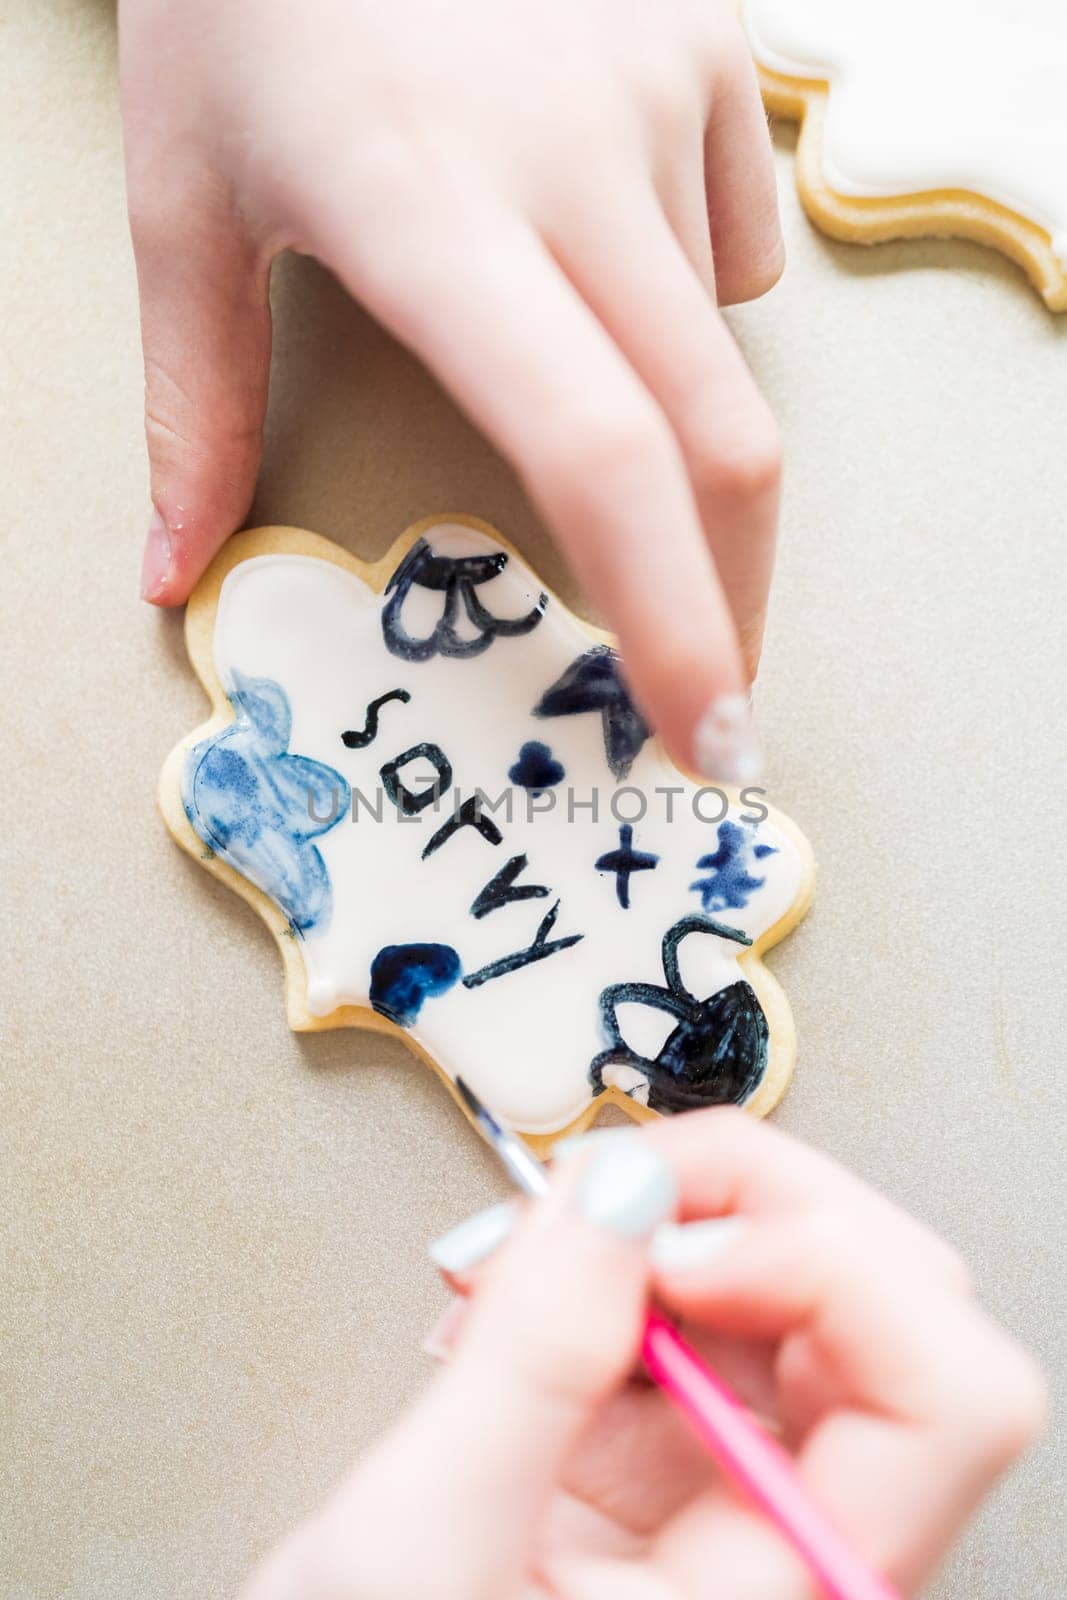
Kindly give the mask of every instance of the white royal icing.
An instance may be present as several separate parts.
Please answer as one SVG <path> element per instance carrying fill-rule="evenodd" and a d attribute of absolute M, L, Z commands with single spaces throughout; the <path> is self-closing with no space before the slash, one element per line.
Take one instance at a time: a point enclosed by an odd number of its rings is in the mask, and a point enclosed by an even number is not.
<path fill-rule="evenodd" d="M 827 184 L 840 194 L 871 197 L 908 195 L 941 189 L 962 189 L 997 201 L 1049 231 L 1056 256 L 1067 266 L 1067 4 L 1062 0 L 744 0 L 745 24 L 756 59 L 767 68 L 789 76 L 827 79 L 831 86 L 824 131 L 823 162 Z"/>
<path fill-rule="evenodd" d="M 556 954 L 467 988 L 461 980 L 425 999 L 408 1029 L 448 1074 L 461 1073 L 497 1112 L 528 1132 L 551 1132 L 569 1123 L 593 1098 L 589 1067 L 608 1042 L 598 1000 L 607 986 L 632 981 L 665 986 L 660 944 L 681 917 L 704 914 L 698 880 L 713 880 L 707 916 L 754 939 L 786 914 L 802 889 L 803 865 L 792 836 L 767 821 L 739 823 L 759 809 L 758 797 L 730 811 L 742 879 L 759 886 L 732 892 L 745 903 L 719 907 L 727 880 L 697 867 L 698 859 L 720 848 L 719 797 L 705 790 L 702 821 L 693 811 L 694 786 L 678 775 L 655 738 L 647 738 L 621 783 L 609 770 L 600 712 L 534 717 L 540 697 L 595 644 L 555 600 L 525 634 L 498 635 L 480 655 L 406 660 L 386 646 L 382 615 L 389 602 L 337 563 L 290 553 L 253 557 L 232 570 L 222 586 L 214 635 L 214 664 L 237 709 L 250 705 L 271 724 L 260 782 L 265 804 L 307 824 L 301 789 L 306 773 L 318 772 L 315 809 L 324 817 L 328 768 L 383 811 L 379 822 L 361 805 L 299 850 L 305 927 L 299 935 L 313 1014 L 372 1000 L 371 967 L 384 947 L 426 944 L 456 951 L 464 977 L 530 945 L 555 901 L 560 907 L 546 938 L 585 937 Z M 262 733 L 231 728 L 196 747 L 186 762 L 185 807 L 200 835 L 285 906 L 295 848 L 284 832 L 245 837 L 241 805 L 212 785 L 234 749 L 239 776 Z M 437 805 L 405 819 L 382 791 L 381 768 L 424 741 L 446 754 L 455 781 Z M 739 980 L 741 944 L 701 931 L 679 944 L 680 974 L 691 995 L 703 1000 Z M 476 601 L 497 619 L 536 614 L 541 587 L 513 555 L 499 573 L 477 586 Z M 514 813 L 490 812 L 504 837 L 494 846 L 471 826 L 461 827 L 425 860 L 421 852 L 456 804 L 479 788 L 494 801 L 511 786 Z M 554 809 L 527 814 L 527 790 L 509 783 L 509 771 L 527 742 L 546 744 L 566 775 L 535 806 L 555 795 Z M 632 849 L 661 858 L 630 876 L 628 910 L 619 904 L 616 876 L 593 863 L 620 847 L 620 826 L 610 811 L 613 795 L 624 818 L 640 809 L 635 789 L 647 797 L 647 815 L 633 823 Z M 619 1030 L 637 1054 L 654 1058 L 678 1018 L 633 1000 L 618 1009 Z M 507 861 L 523 853 L 529 860 L 514 885 L 544 885 L 549 894 L 511 901 L 476 919 L 471 904 Z M 500 546 L 471 527 L 441 524 L 427 536 L 434 557 L 500 556 Z M 430 637 L 445 605 L 443 591 L 414 584 L 399 610 L 406 637 Z M 646 1100 L 649 1076 L 627 1059 L 606 1067 L 603 1080 Z M 363 732 L 368 702 L 399 688 L 411 697 L 381 704 L 376 735 L 360 748 L 347 748 L 341 732 Z M 436 770 L 422 757 L 399 773 L 413 792 L 423 789 Z M 287 735 L 272 718 L 282 702 L 264 683 L 280 686 L 292 717 Z M 457 636 L 477 638 L 478 629 L 460 603 Z M 674 787 L 672 821 L 658 788 Z M 578 808 L 597 792 L 600 817 Z M 318 850 L 329 890 L 321 873 L 307 852 Z"/>

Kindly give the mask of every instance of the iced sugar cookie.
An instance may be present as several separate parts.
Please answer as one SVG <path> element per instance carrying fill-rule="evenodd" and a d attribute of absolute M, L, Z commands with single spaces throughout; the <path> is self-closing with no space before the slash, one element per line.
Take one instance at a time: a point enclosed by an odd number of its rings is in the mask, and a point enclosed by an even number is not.
<path fill-rule="evenodd" d="M 547 593 L 518 555 L 486 525 L 458 516 L 416 525 L 373 567 L 311 533 L 276 527 L 241 533 L 226 546 L 192 596 L 185 621 L 189 655 L 212 701 L 212 717 L 171 752 L 160 783 L 163 815 L 178 842 L 254 906 L 274 933 L 284 959 L 290 1026 L 300 1030 L 352 1025 L 399 1033 L 451 1084 L 457 1071 L 515 1128 L 543 1141 L 590 1122 L 604 1103 L 621 1104 L 636 1117 L 722 1102 L 742 1102 L 760 1115 L 776 1104 L 792 1073 L 796 1045 L 787 1001 L 759 958 L 805 911 L 814 873 L 805 839 L 754 790 L 728 794 L 692 783 L 673 767 L 628 695 L 615 650 Z"/>
<path fill-rule="evenodd" d="M 927 235 L 958 235 L 997 247 L 1024 267 L 1051 310 L 1067 310 L 1067 6 L 1056 0 L 744 0 L 744 18 L 768 110 L 802 123 L 797 152 L 797 181 L 804 206 L 815 222 L 833 237 L 863 242 Z"/>

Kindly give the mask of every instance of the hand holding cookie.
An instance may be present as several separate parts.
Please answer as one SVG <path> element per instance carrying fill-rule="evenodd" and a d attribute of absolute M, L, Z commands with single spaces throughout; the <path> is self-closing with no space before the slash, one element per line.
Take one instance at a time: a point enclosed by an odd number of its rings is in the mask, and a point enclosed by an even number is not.
<path fill-rule="evenodd" d="M 270 358 L 269 265 L 288 247 L 320 258 L 385 326 L 419 355 L 517 468 L 621 646 L 636 697 L 677 758 L 719 780 L 749 780 L 757 758 L 744 695 L 758 659 L 776 528 L 779 468 L 777 429 L 716 306 L 756 296 L 774 283 L 783 265 L 770 146 L 750 55 L 728 0 L 662 0 L 646 5 L 540 0 L 538 6 L 365 0 L 246 0 L 220 7 L 212 0 L 122 0 L 121 49 L 130 209 L 141 296 L 153 516 L 144 563 L 144 596 L 158 604 L 179 604 L 249 508 L 259 462 Z"/>

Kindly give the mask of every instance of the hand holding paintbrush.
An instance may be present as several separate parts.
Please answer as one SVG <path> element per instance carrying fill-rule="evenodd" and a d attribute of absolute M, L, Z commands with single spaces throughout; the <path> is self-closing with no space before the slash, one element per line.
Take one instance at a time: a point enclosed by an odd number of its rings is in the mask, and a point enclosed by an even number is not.
<path fill-rule="evenodd" d="M 900 1600 L 896 1593 L 864 1562 L 808 1492 L 787 1455 L 749 1413 L 743 1403 L 693 1349 L 663 1313 L 652 1308 L 646 1318 L 640 1340 L 641 1357 L 653 1381 L 668 1395 L 729 1479 L 765 1514 L 806 1564 L 814 1580 L 829 1600 Z M 521 1140 L 504 1128 L 461 1077 L 456 1084 L 474 1123 L 516 1186 L 527 1195 L 542 1196 L 549 1192 L 549 1178 Z M 654 1217 L 671 1191 L 665 1165 L 658 1185 L 646 1185 L 645 1214 L 639 1204 L 633 1208 L 629 1231 L 640 1234 L 645 1215 Z M 660 1254 L 665 1239 L 675 1241 L 665 1250 L 668 1271 L 679 1250 L 699 1235 L 660 1234 Z M 640 1165 L 642 1152 L 633 1146 Z"/>
<path fill-rule="evenodd" d="M 1040 1425 L 1042 1388 L 1029 1359 L 972 1303 L 958 1258 L 932 1234 L 829 1161 L 740 1113 L 715 1111 L 594 1139 L 529 1208 L 493 1207 L 436 1241 L 433 1259 L 469 1298 L 451 1322 L 445 1366 L 417 1403 L 361 1461 L 323 1509 L 251 1580 L 241 1600 L 331 1600 L 342 1593 L 384 1600 L 534 1600 L 812 1600 L 819 1592 L 853 1597 L 912 1591 L 933 1568 L 984 1493 Z M 708 1410 L 709 1353 L 747 1408 Z M 769 1439 L 753 1452 L 748 1406 L 777 1427 L 789 1460 L 785 1473 Z M 707 1444 L 728 1464 L 726 1478 L 676 1408 L 687 1393 Z M 647 1318 L 650 1286 L 659 1305 L 684 1324 L 692 1360 L 669 1323 Z M 675 1398 L 631 1377 L 643 1344 L 645 1362 Z M 751 1467 L 744 1494 L 734 1484 Z"/>

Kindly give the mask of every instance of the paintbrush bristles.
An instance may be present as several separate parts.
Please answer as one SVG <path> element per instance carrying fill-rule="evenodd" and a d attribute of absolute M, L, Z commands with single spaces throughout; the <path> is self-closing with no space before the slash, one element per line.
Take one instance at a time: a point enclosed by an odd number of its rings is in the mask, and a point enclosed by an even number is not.
<path fill-rule="evenodd" d="M 455 1081 L 457 1089 L 465 1105 L 475 1120 L 495 1138 L 502 1136 L 503 1130 L 480 1099 L 461 1076 L 457 1075 Z"/>
<path fill-rule="evenodd" d="M 455 1082 L 458 1093 L 469 1112 L 477 1130 L 493 1151 L 517 1187 L 529 1194 L 542 1194 L 548 1189 L 548 1181 L 543 1166 L 521 1140 L 502 1126 L 461 1076 L 457 1075 Z"/>

